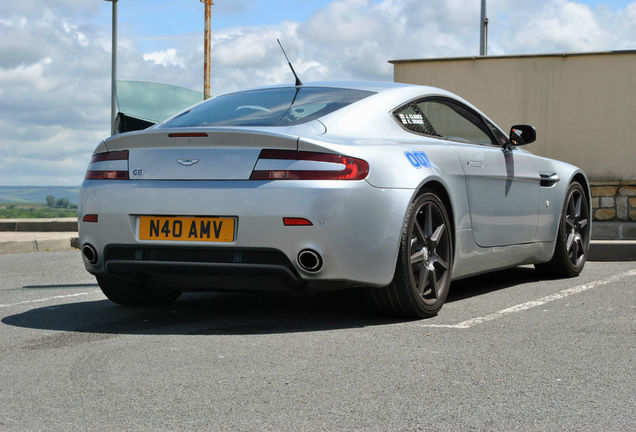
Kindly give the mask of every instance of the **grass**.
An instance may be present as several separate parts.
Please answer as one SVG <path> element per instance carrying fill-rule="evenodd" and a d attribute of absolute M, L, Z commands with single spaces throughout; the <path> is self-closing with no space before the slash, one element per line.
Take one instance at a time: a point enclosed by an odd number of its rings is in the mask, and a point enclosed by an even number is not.
<path fill-rule="evenodd" d="M 77 209 L 59 208 L 51 208 L 43 204 L 27 203 L 23 204 L 15 203 L 0 203 L 0 219 L 15 219 L 38 218 L 50 218 L 73 217 L 77 217 Z"/>

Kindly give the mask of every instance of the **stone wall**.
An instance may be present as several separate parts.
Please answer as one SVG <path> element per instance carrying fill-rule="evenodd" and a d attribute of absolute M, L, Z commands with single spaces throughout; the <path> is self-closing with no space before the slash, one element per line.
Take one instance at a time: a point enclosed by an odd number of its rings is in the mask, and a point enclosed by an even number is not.
<path fill-rule="evenodd" d="M 592 182 L 591 185 L 593 216 L 593 220 L 598 221 L 636 221 L 636 181 L 608 181 L 604 182 Z"/>

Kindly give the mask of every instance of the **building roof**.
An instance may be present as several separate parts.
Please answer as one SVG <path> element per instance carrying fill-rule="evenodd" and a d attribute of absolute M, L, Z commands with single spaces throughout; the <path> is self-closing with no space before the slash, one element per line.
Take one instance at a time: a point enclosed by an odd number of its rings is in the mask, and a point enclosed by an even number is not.
<path fill-rule="evenodd" d="M 581 56 L 604 55 L 636 55 L 636 50 L 617 50 L 613 51 L 583 52 L 557 53 L 522 54 L 512 55 L 484 56 L 447 57 L 435 58 L 411 59 L 391 60 L 387 61 L 392 64 L 397 64 L 423 62 L 454 61 L 462 61 L 471 60 L 475 61 L 480 60 L 503 59 L 508 58 L 532 58 L 555 57 L 570 57 Z"/>

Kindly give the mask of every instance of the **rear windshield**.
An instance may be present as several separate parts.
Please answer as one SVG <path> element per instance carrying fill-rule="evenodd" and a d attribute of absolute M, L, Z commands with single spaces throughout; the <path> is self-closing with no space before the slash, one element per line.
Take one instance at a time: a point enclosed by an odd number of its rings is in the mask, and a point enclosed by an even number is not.
<path fill-rule="evenodd" d="M 311 121 L 373 94 L 374 92 L 350 89 L 311 87 L 293 87 L 258 90 L 229 94 L 216 97 L 196 106 L 159 126 L 165 128 L 207 126 L 288 126 Z"/>

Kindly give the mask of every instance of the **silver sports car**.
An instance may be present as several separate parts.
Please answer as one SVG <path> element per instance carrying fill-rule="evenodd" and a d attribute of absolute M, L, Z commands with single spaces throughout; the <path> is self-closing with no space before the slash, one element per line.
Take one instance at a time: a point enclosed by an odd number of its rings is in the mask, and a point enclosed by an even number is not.
<path fill-rule="evenodd" d="M 531 154 L 518 147 L 536 140 L 533 126 L 515 125 L 507 136 L 492 120 L 462 98 L 438 88 L 390 83 L 347 82 L 265 87 L 211 98 L 147 129 L 116 135 L 100 143 L 94 152 L 81 189 L 79 230 L 83 261 L 109 299 L 123 305 L 161 305 L 174 301 L 183 291 L 254 290 L 305 292 L 363 286 L 381 311 L 397 316 L 425 317 L 437 314 L 446 299 L 451 280 L 530 263 L 542 274 L 561 277 L 578 276 L 585 263 L 591 231 L 589 183 L 584 173 L 575 166 Z"/>

